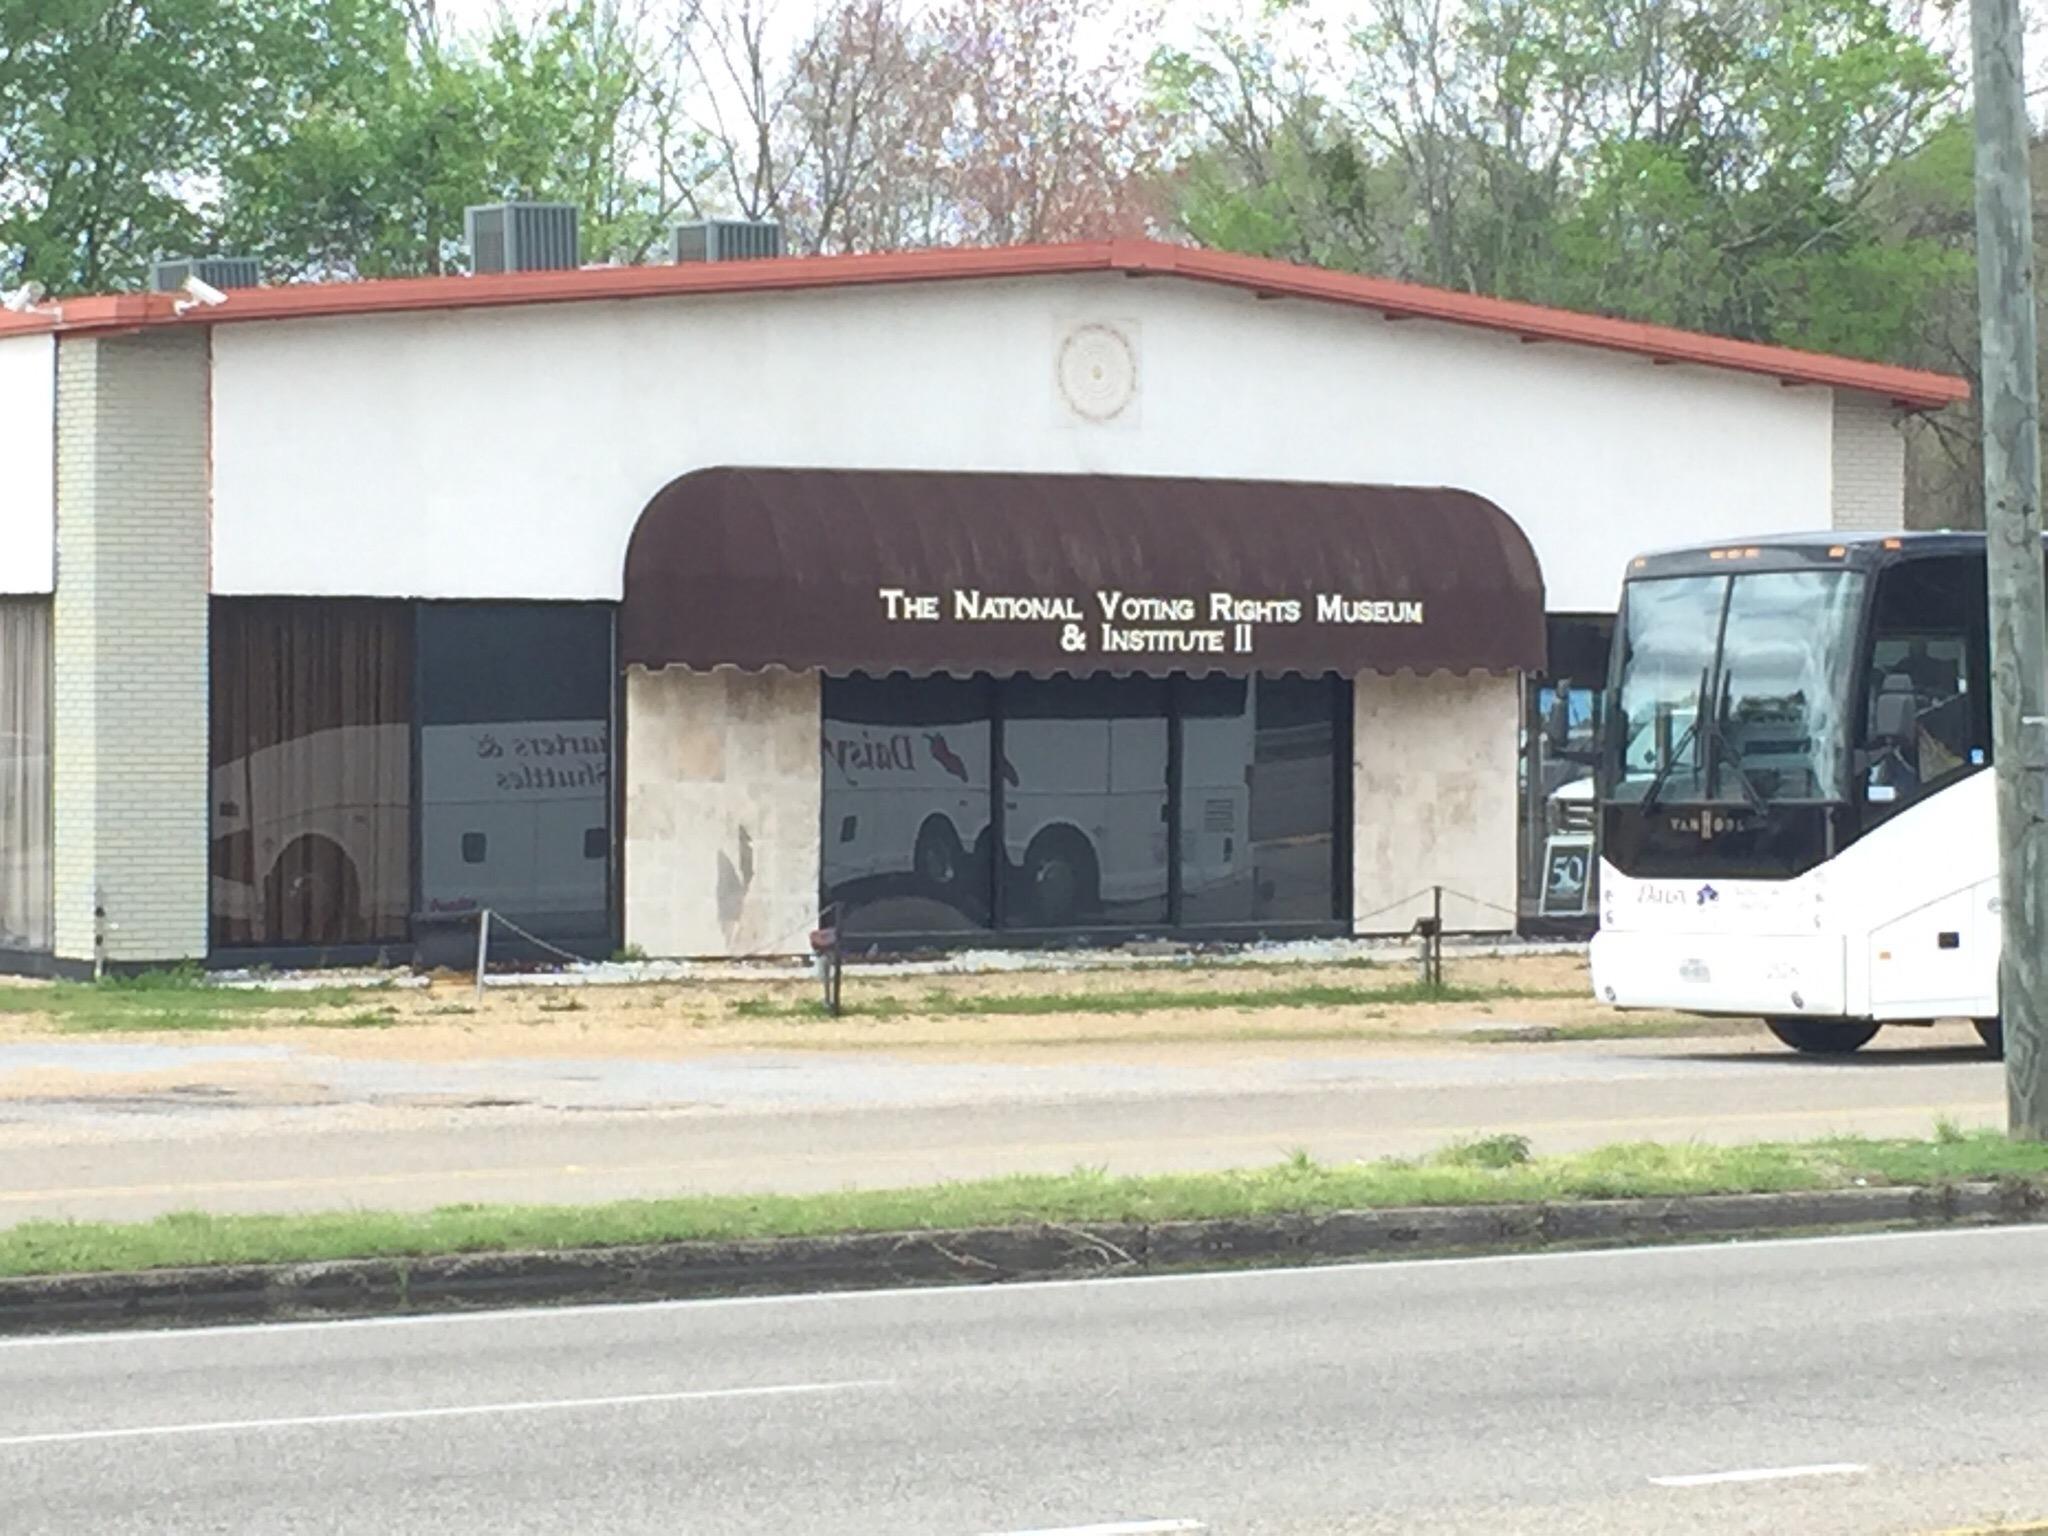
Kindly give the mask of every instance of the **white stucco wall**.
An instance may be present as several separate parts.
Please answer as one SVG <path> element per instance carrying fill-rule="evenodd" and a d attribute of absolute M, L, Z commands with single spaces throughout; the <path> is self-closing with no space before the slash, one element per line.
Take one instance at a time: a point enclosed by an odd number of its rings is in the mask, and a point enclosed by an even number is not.
<path fill-rule="evenodd" d="M 1431 911 L 1431 886 L 1445 887 L 1443 915 L 1447 931 L 1507 931 L 1517 926 L 1517 774 L 1521 681 L 1514 675 L 1364 675 L 1355 680 L 1353 922 L 1360 934 L 1402 933 Z"/>
<path fill-rule="evenodd" d="M 47 334 L 0 339 L 0 594 L 50 594 L 54 585 L 55 523 L 55 339 Z"/>
<path fill-rule="evenodd" d="M 1610 611 L 1628 558 L 1646 548 L 1826 525 L 1830 517 L 1831 392 L 1717 370 L 1656 366 L 1640 358 L 1299 301 L 1263 302 L 1247 293 L 1175 279 L 1088 276 L 217 326 L 214 346 L 215 588 L 219 593 L 617 599 L 626 540 L 648 498 L 678 474 L 720 464 L 1185 475 L 1459 486 L 1496 500 L 1533 538 L 1555 611 Z M 1107 424 L 1077 416 L 1056 387 L 1059 344 L 1089 321 L 1119 327 L 1138 358 L 1136 399 Z"/>
<path fill-rule="evenodd" d="M 819 747 L 820 683 L 816 674 L 630 668 L 626 676 L 625 940 L 654 958 L 783 955 L 805 952 L 817 917 L 822 772 Z"/>

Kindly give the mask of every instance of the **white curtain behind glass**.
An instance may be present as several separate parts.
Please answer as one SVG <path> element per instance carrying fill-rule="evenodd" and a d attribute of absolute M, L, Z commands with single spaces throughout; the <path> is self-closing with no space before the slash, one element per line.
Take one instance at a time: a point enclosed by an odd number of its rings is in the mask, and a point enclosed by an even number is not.
<path fill-rule="evenodd" d="M 49 600 L 40 598 L 0 598 L 0 948 L 42 950 L 51 948 L 51 840 L 49 731 L 51 674 Z"/>

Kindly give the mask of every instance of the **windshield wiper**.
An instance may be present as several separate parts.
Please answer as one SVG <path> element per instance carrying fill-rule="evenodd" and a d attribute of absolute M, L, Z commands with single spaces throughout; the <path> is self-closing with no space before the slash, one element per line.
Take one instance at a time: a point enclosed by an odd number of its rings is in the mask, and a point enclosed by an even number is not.
<path fill-rule="evenodd" d="M 1698 733 L 1701 721 L 1704 717 L 1704 705 L 1708 689 L 1709 671 L 1703 668 L 1701 676 L 1694 717 L 1650 779 L 1640 803 L 1644 810 L 1653 810 L 1661 800 L 1663 788 L 1679 764 L 1687 747 L 1691 745 Z"/>
<path fill-rule="evenodd" d="M 1711 714 L 1706 709 L 1709 675 L 1703 670 L 1699 694 L 1700 706 L 1693 720 L 1674 745 L 1668 758 L 1653 774 L 1640 803 L 1644 810 L 1654 810 L 1662 799 L 1664 788 L 1681 762 L 1686 749 L 1699 737 L 1702 721 L 1708 724 L 1701 754 L 1709 781 L 1701 786 L 1712 804 L 1713 790 L 1718 784 L 1716 769 L 1724 767 L 1732 773 L 1742 799 L 1751 811 L 1762 812 L 1767 805 L 1748 777 L 1738 753 L 1734 751 L 1725 728 L 1730 714 L 1730 683 L 1724 674 L 1721 696 Z"/>
<path fill-rule="evenodd" d="M 1714 728 L 1707 741 L 1708 793 L 1711 799 L 1720 781 L 1718 770 L 1723 767 L 1732 772 L 1743 799 L 1752 811 L 1760 812 L 1765 809 L 1765 801 L 1748 777 L 1740 756 L 1729 741 L 1727 727 L 1731 714 L 1731 677 L 1724 672 L 1721 692 L 1713 714 Z"/>

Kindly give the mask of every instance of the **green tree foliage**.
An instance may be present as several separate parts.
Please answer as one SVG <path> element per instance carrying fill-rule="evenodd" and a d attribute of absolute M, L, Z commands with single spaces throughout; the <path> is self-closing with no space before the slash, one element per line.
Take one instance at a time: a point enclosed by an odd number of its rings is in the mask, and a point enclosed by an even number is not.
<path fill-rule="evenodd" d="M 1955 274 L 1952 248 L 1879 218 L 1878 194 L 1892 171 L 1932 142 L 1956 108 L 1955 80 L 1936 48 L 1895 24 L 1882 0 L 1370 0 L 1356 28 L 1332 35 L 1285 0 L 1270 0 L 1236 25 L 1212 25 L 1199 49 L 1159 55 L 1152 68 L 1156 99 L 1182 123 L 1181 225 L 1202 242 L 1739 336 L 1873 356 L 1912 349 L 1919 308 Z"/>
<path fill-rule="evenodd" d="M 386 0 L 334 0 L 318 7 L 314 25 L 279 46 L 263 118 L 222 150 L 222 207 L 214 227 L 222 247 L 261 257 L 273 275 L 380 276 L 440 271 L 453 254 L 463 205 L 484 200 L 488 187 L 477 179 L 490 158 L 481 110 L 483 87 L 472 61 L 414 33 L 404 13 Z"/>
<path fill-rule="evenodd" d="M 32 279 L 57 292 L 135 281 L 153 252 L 187 249 L 205 238 L 210 177 L 219 165 L 221 148 L 240 131 L 265 80 L 265 62 L 304 18 L 297 0 L 257 0 L 233 7 L 214 0 L 10 0 L 0 6 L 0 280 Z"/>
<path fill-rule="evenodd" d="M 54 293 L 136 285 L 152 256 L 215 249 L 262 257 L 272 277 L 429 274 L 459 263 L 463 207 L 504 195 L 562 199 L 582 207 L 588 259 L 640 259 L 701 173 L 702 144 L 676 124 L 674 75 L 660 69 L 665 11 L 626 0 L 572 0 L 525 22 L 505 11 L 481 38 L 444 38 L 430 23 L 432 7 L 387 0 L 12 0 L 0 6 L 0 281 L 38 280 Z"/>
<path fill-rule="evenodd" d="M 292 41 L 261 128 L 226 158 L 223 239 L 287 272 L 375 276 L 442 271 L 459 264 L 463 208 L 499 197 L 569 201 L 582 209 L 585 259 L 642 259 L 657 244 L 665 212 L 654 160 L 639 155 L 662 126 L 655 118 L 668 101 L 647 67 L 651 48 L 637 16 L 612 0 L 587 0 L 555 8 L 524 28 L 506 13 L 477 45 L 447 42 L 419 30 L 391 0 L 322 0 L 324 27 Z"/>

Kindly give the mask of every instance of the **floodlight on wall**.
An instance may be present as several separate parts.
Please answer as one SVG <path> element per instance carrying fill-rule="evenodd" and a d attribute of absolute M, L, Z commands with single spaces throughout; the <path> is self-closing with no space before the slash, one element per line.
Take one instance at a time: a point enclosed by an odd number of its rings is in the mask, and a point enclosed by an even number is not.
<path fill-rule="evenodd" d="M 174 308 L 174 312 L 181 315 L 198 306 L 212 307 L 226 303 L 229 295 L 207 283 L 195 274 L 187 276 L 180 287 L 187 297 L 178 301 Z"/>

